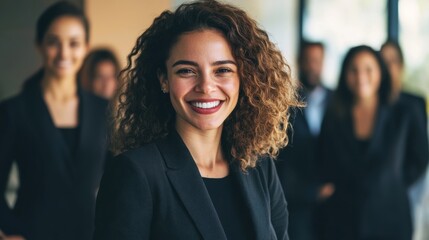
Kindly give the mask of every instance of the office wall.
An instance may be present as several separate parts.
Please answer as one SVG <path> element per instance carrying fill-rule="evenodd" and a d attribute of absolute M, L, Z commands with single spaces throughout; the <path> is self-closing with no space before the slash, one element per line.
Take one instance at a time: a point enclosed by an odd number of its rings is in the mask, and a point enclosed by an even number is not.
<path fill-rule="evenodd" d="M 126 57 L 131 51 L 137 38 L 153 21 L 153 19 L 163 11 L 171 8 L 170 0 L 90 0 L 86 0 L 84 6 L 91 23 L 91 46 L 94 47 L 104 46 L 111 47 L 117 54 L 124 67 L 126 62 Z"/>

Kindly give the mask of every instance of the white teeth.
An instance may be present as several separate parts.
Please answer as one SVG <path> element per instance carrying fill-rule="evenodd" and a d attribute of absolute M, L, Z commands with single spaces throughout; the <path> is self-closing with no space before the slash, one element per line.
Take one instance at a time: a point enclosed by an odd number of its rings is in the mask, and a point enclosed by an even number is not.
<path fill-rule="evenodd" d="M 216 107 L 216 105 L 217 107 L 220 103 L 219 99 L 218 101 L 208 102 L 192 102 L 191 104 L 196 107 L 199 108 L 207 109 Z"/>
<path fill-rule="evenodd" d="M 62 67 L 67 67 L 71 65 L 71 61 L 58 61 L 57 64 L 57 66 Z"/>

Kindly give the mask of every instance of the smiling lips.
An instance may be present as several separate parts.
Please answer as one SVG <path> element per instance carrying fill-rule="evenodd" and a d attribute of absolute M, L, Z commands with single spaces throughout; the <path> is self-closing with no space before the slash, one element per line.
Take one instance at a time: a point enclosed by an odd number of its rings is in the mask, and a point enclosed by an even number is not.
<path fill-rule="evenodd" d="M 199 100 L 197 101 L 190 101 L 191 108 L 196 112 L 200 114 L 211 114 L 217 112 L 221 107 L 223 103 L 223 101 L 217 100 L 208 100 L 210 101 L 204 100 L 206 101 Z"/>
<path fill-rule="evenodd" d="M 71 61 L 63 60 L 57 60 L 56 62 L 55 60 L 55 65 L 60 68 L 67 68 L 71 66 L 72 66 L 72 62 Z"/>

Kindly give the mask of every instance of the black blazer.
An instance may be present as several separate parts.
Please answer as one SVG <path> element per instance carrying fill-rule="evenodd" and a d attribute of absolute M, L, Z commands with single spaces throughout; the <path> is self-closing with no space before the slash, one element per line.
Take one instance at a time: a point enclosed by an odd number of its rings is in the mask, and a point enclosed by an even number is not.
<path fill-rule="evenodd" d="M 90 239 L 93 232 L 93 217 L 95 210 L 95 195 L 101 178 L 106 152 L 106 144 L 105 117 L 107 101 L 79 89 L 79 134 L 76 155 L 73 157 L 60 131 L 54 125 L 42 96 L 40 84 L 40 73 L 27 82 L 22 92 L 18 95 L 1 103 L 0 108 L 0 195 L 0 229 L 7 234 L 17 234 L 24 235 L 28 240 L 49 239 Z M 5 189 L 12 161 L 16 161 L 19 171 L 19 177 L 20 187 L 17 194 L 17 200 L 13 209 L 9 208 L 4 199 Z"/>
<path fill-rule="evenodd" d="M 306 211 L 314 205 L 317 199 L 318 187 L 316 175 L 316 170 L 318 136 L 313 136 L 310 129 L 304 109 L 295 109 L 291 113 L 291 127 L 288 132 L 289 140 L 289 144 L 280 151 L 276 164 L 279 177 L 288 202 L 289 209 L 291 212 L 293 208 L 300 211 L 302 210 Z M 323 111 L 324 113 L 332 97 L 332 91 L 324 87 L 326 95 L 324 102 Z M 301 94 L 302 101 L 306 101 L 305 93 L 301 90 Z"/>
<path fill-rule="evenodd" d="M 317 152 L 318 136 L 314 136 L 311 132 L 304 109 L 295 109 L 291 113 L 291 127 L 288 132 L 289 139 L 289 143 L 285 148 L 281 150 L 277 161 L 275 162 L 282 187 L 288 202 L 288 208 L 290 216 L 289 221 L 289 236 L 293 239 L 315 239 L 314 233 L 315 223 L 314 212 L 317 204 L 318 190 L 320 186 L 317 177 Z M 323 114 L 332 96 L 332 91 L 324 87 L 326 93 L 323 106 Z M 300 93 L 302 101 L 306 102 L 306 93 L 302 90 Z"/>
<path fill-rule="evenodd" d="M 400 102 L 402 102 L 402 104 L 408 105 L 408 106 L 417 108 L 418 113 L 420 114 L 426 124 L 427 124 L 427 118 L 426 101 L 424 98 L 416 95 L 405 92 L 401 92 L 398 100 Z"/>
<path fill-rule="evenodd" d="M 429 159 L 428 138 L 425 125 L 416 108 L 411 108 L 400 102 L 392 106 L 379 106 L 376 118 L 373 134 L 363 153 L 354 135 L 352 118 L 350 113 L 343 118 L 327 113 L 321 135 L 321 169 L 322 177 L 325 181 L 334 183 L 336 190 L 332 197 L 325 203 L 324 239 L 334 240 L 347 239 L 373 239 L 412 240 L 412 227 L 407 188 L 424 174 Z"/>
<path fill-rule="evenodd" d="M 227 239 L 197 167 L 188 150 L 177 132 L 173 131 L 166 138 L 120 155 L 106 171 L 102 180 L 97 201 L 95 240 L 129 240 L 158 239 L 167 240 L 171 239 L 180 240 L 198 239 L 215 240 Z M 260 161 L 256 168 L 250 169 L 246 173 L 240 172 L 238 164 L 233 163 L 230 168 L 231 173 L 239 183 L 241 192 L 246 200 L 243 204 L 247 204 L 254 228 L 248 230 L 254 232 L 255 239 L 288 239 L 287 232 L 287 213 L 286 202 L 272 160 L 266 159 Z"/>

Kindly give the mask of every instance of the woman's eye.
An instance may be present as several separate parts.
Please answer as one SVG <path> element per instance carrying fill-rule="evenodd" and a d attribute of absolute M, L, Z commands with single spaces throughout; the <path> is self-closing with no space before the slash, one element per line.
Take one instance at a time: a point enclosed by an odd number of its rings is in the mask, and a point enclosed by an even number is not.
<path fill-rule="evenodd" d="M 195 72 L 193 70 L 189 69 L 179 69 L 176 73 L 180 75 L 188 76 L 193 75 L 195 75 Z"/>
<path fill-rule="evenodd" d="M 229 73 L 233 72 L 232 69 L 228 68 L 221 68 L 217 70 L 216 69 L 216 73 L 221 74 Z"/>
<path fill-rule="evenodd" d="M 80 45 L 80 43 L 76 41 L 77 42 L 72 42 L 71 41 L 70 46 L 74 48 L 76 47 L 79 47 Z"/>

